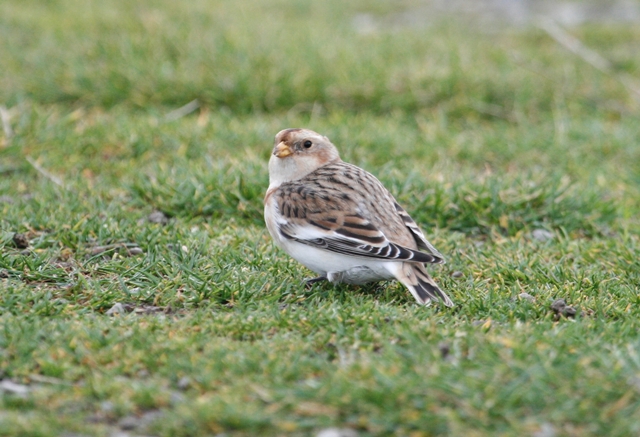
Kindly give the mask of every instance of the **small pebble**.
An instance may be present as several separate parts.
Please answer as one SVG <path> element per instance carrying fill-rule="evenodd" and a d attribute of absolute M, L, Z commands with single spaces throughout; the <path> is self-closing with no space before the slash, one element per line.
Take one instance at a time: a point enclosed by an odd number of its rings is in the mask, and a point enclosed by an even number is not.
<path fill-rule="evenodd" d="M 564 315 L 569 318 L 575 318 L 577 311 L 574 307 L 569 306 L 565 308 Z"/>
<path fill-rule="evenodd" d="M 105 314 L 110 316 L 118 314 L 122 314 L 126 313 L 126 311 L 124 307 L 121 303 L 115 303 Z"/>
<path fill-rule="evenodd" d="M 135 256 L 143 254 L 145 252 L 139 247 L 130 247 L 132 248 L 128 248 L 128 255 L 131 256 Z"/>
<path fill-rule="evenodd" d="M 546 241 L 551 239 L 554 238 L 554 234 L 551 232 L 544 229 L 537 229 L 532 232 L 532 237 L 537 240 L 540 241 Z"/>
<path fill-rule="evenodd" d="M 148 215 L 147 220 L 152 223 L 155 223 L 164 225 L 168 223 L 169 219 L 163 212 L 159 211 L 155 211 Z"/>
<path fill-rule="evenodd" d="M 5 279 L 9 277 L 9 273 L 5 270 L 0 270 L 0 279 Z"/>
<path fill-rule="evenodd" d="M 98 246 L 93 248 L 89 252 L 91 256 L 94 256 L 102 254 L 107 251 L 113 249 L 113 247 L 102 246 Z"/>
<path fill-rule="evenodd" d="M 29 245 L 29 241 L 26 235 L 21 233 L 14 233 L 13 237 L 13 241 L 17 248 L 22 249 L 26 249 Z"/>
<path fill-rule="evenodd" d="M 459 278 L 463 276 L 463 273 L 460 271 L 455 271 L 450 275 L 454 278 Z"/>
<path fill-rule="evenodd" d="M 551 304 L 550 308 L 555 314 L 555 321 L 559 320 L 562 315 L 568 318 L 574 318 L 578 312 L 574 307 L 567 305 L 564 299 L 557 299 Z"/>
<path fill-rule="evenodd" d="M 556 299 L 551 305 L 551 310 L 557 314 L 564 312 L 564 311 L 566 307 L 566 303 L 564 299 Z"/>
<path fill-rule="evenodd" d="M 523 292 L 524 293 L 521 293 L 517 296 L 521 299 L 525 299 L 531 302 L 534 302 L 535 300 L 535 298 L 531 295 L 527 293 Z"/>
<path fill-rule="evenodd" d="M 181 390 L 186 390 L 190 387 L 191 383 L 191 379 L 187 376 L 183 376 L 185 377 L 180 378 L 177 383 L 177 388 Z"/>

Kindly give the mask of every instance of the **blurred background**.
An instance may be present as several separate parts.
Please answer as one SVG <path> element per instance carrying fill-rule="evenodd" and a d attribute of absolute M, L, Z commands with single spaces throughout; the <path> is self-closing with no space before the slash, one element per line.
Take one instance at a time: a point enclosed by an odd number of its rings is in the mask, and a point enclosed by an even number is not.
<path fill-rule="evenodd" d="M 419 172 L 423 178 L 460 184 L 495 171 L 513 177 L 526 173 L 526 179 L 569 178 L 616 191 L 608 181 L 613 173 L 629 184 L 607 196 L 624 201 L 628 189 L 635 189 L 640 171 L 637 118 L 640 101 L 640 1 L 431 0 L 326 2 L 283 0 L 257 1 L 194 0 L 183 4 L 166 0 L 144 1 L 23 0 L 0 3 L 1 110 L 4 136 L 1 143 L 6 172 L 30 167 L 25 156 L 72 180 L 96 184 L 97 178 L 134 188 L 128 190 L 157 208 L 176 214 L 209 211 L 217 207 L 177 200 L 195 189 L 172 193 L 176 180 L 165 179 L 166 189 L 158 188 L 157 177 L 170 173 L 156 166 L 166 163 L 175 172 L 203 175 L 191 185 L 214 185 L 212 173 L 232 181 L 237 164 L 246 178 L 235 202 L 246 203 L 241 211 L 260 221 L 260 194 L 266 180 L 266 162 L 274 133 L 285 127 L 306 126 L 330 136 L 346 158 L 361 165 L 405 173 Z M 6 189 L 28 189 L 6 179 Z M 437 222 L 445 226 L 452 216 Z"/>
<path fill-rule="evenodd" d="M 516 184 L 533 196 L 536 184 L 551 180 L 550 194 L 578 182 L 606 191 L 597 195 L 624 204 L 636 194 L 640 170 L 638 112 L 640 105 L 640 1 L 453 0 L 357 1 L 246 0 L 142 1 L 25 0 L 0 3 L 1 110 L 5 136 L 0 141 L 4 173 L 37 170 L 23 158 L 28 158 L 69 182 L 124 191 L 143 204 L 176 215 L 241 213 L 261 223 L 261 196 L 267 180 L 266 163 L 274 134 L 284 127 L 304 126 L 324 133 L 338 145 L 344 159 L 376 171 L 401 196 L 417 197 L 426 222 L 465 231 L 497 225 L 502 213 L 492 212 L 479 219 L 477 207 L 464 212 L 466 202 L 431 203 L 422 188 L 441 182 L 449 197 L 464 199 L 465 185 L 477 181 L 482 192 Z M 508 233 L 549 219 L 542 212 L 527 219 L 521 217 L 509 220 Z M 16 179 L 4 179 L 4 189 L 31 191 Z M 562 221 L 563 226 L 583 229 L 586 225 Z M 515 195 L 513 214 L 521 206 Z"/>
<path fill-rule="evenodd" d="M 223 1 L 199 0 L 178 4 L 163 0 L 132 3 L 120 0 L 101 2 L 70 0 L 5 1 L 0 5 L 3 71 L 0 98 L 6 107 L 27 99 L 43 103 L 68 103 L 107 107 L 120 104 L 143 108 L 153 105 L 179 106 L 195 99 L 210 108 L 224 108 L 237 113 L 261 111 L 310 111 L 312 106 L 379 112 L 441 109 L 456 116 L 470 111 L 516 117 L 520 111 L 548 108 L 553 100 L 554 79 L 563 81 L 561 92 L 584 103 L 598 103 L 617 111 L 627 106 L 627 90 L 616 83 L 618 75 L 637 74 L 639 43 L 636 23 L 640 20 L 640 7 L 637 1 L 454 0 L 321 2 L 301 1 Z M 603 55 L 605 75 L 594 75 L 587 63 L 568 61 L 574 56 L 553 31 L 559 25 L 575 30 L 574 36 Z M 578 49 L 577 57 L 586 55 Z"/>

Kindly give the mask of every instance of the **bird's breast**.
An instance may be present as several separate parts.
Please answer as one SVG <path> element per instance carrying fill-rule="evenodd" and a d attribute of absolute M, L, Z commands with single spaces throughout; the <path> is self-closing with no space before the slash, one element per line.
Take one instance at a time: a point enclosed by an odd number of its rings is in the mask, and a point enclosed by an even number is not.
<path fill-rule="evenodd" d="M 278 247 L 283 248 L 283 238 L 279 232 L 278 221 L 279 212 L 277 208 L 277 204 L 272 194 L 275 190 L 269 189 L 265 197 L 264 210 L 264 217 L 266 226 L 268 231 L 275 243 Z"/>

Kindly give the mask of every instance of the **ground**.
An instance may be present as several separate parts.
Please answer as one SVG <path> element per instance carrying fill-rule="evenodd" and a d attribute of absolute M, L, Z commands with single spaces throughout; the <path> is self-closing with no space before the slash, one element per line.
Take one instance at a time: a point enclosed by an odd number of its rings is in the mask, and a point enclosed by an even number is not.
<path fill-rule="evenodd" d="M 561 30 L 580 44 L 574 53 L 549 28 L 533 23 L 478 25 L 449 18 L 430 19 L 418 2 L 193 1 L 140 3 L 115 0 L 100 2 L 32 0 L 0 3 L 2 133 L 0 143 L 0 436 L 98 435 L 312 435 L 330 427 L 354 430 L 355 435 L 580 436 L 627 436 L 640 434 L 640 166 L 639 25 L 631 23 L 586 23 Z M 268 184 L 267 162 L 275 133 L 286 127 L 308 127 L 332 138 L 345 160 L 373 172 L 392 191 L 448 262 L 429 270 L 456 303 L 454 308 L 418 306 L 404 287 L 392 282 L 368 286 L 302 285 L 313 274 L 273 247 L 262 220 L 262 198 Z M 588 62 L 589 49 L 607 61 L 604 66 Z"/>

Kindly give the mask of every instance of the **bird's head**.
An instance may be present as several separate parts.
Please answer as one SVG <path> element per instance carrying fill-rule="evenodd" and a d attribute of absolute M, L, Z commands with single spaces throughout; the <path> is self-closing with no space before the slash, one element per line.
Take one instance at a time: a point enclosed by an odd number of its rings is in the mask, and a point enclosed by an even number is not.
<path fill-rule="evenodd" d="M 281 130 L 275 137 L 274 148 L 269 163 L 270 185 L 279 185 L 285 182 L 298 180 L 319 168 L 330 163 L 340 160 L 339 154 L 335 146 L 330 142 L 328 138 L 310 130 L 297 128 Z"/>

